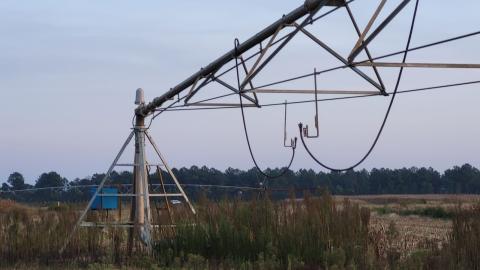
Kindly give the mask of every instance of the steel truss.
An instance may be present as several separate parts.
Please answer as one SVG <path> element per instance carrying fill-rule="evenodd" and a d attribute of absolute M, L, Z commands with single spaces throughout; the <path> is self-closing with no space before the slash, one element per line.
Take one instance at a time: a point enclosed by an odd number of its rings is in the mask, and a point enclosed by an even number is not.
<path fill-rule="evenodd" d="M 238 103 L 211 102 L 240 93 L 246 101 L 244 107 L 262 107 L 258 94 L 281 94 L 350 95 L 389 95 L 378 68 L 431 68 L 454 69 L 480 69 L 480 64 L 444 63 L 411 63 L 379 62 L 375 61 L 385 58 L 404 53 L 405 51 L 398 52 L 378 57 L 374 57 L 368 47 L 383 30 L 407 7 L 411 0 L 401 0 L 398 5 L 376 28 L 372 29 L 379 15 L 383 12 L 386 0 L 381 0 L 364 29 L 360 29 L 353 13 L 349 6 L 352 1 L 340 0 L 336 1 L 314 0 L 307 0 L 303 5 L 283 17 L 238 46 L 225 54 L 151 102 L 137 109 L 135 113 L 145 116 L 163 112 L 173 108 L 185 107 L 232 108 L 240 107 Z M 253 80 L 260 75 L 265 67 L 296 37 L 299 32 L 307 37 L 341 62 L 342 66 L 283 80 L 269 84 L 255 87 Z M 343 56 L 332 48 L 306 28 L 328 15 L 344 7 L 358 36 L 357 40 L 348 56 Z M 375 87 L 377 91 L 353 89 L 272 89 L 271 86 L 307 77 L 337 70 L 344 68 L 349 68 L 367 82 Z M 218 84 L 232 92 L 226 94 L 193 102 L 192 98 L 205 87 L 212 84 Z M 234 71 L 238 65 L 245 75 L 241 80 L 240 87 L 235 87 L 221 78 L 226 74 Z M 471 34 L 413 48 L 409 48 L 409 52 L 479 34 L 479 31 Z M 371 67 L 375 74 L 375 79 L 367 75 L 358 67 Z M 363 51 L 368 56 L 366 60 L 356 61 L 357 56 Z M 328 7 L 334 8 L 317 17 L 314 17 L 319 11 Z M 162 107 L 164 103 L 177 97 L 175 101 L 166 107 Z M 288 32 L 280 38 L 280 32 Z M 184 97 L 178 96 L 185 92 Z M 226 67 L 233 63 L 233 67 Z M 252 62 L 249 68 L 248 62 Z M 244 55 L 251 52 L 249 56 Z M 236 58 L 238 62 L 234 63 Z M 220 73 L 222 69 L 226 70 Z M 184 102 L 180 105 L 180 101 Z"/>

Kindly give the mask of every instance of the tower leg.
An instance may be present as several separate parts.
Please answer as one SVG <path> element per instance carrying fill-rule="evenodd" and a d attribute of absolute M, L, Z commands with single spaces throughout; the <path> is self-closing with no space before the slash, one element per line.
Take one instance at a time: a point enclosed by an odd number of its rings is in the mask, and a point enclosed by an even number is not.
<path fill-rule="evenodd" d="M 144 124 L 145 120 L 143 116 L 136 115 L 136 124 L 134 129 L 135 135 L 135 152 L 134 161 L 135 171 L 134 176 L 135 198 L 135 212 L 134 221 L 136 230 L 142 242 L 146 245 L 150 247 L 151 243 L 151 216 L 148 185 L 148 180 L 145 157 L 145 128 Z"/>
<path fill-rule="evenodd" d="M 73 236 L 76 232 L 78 228 L 83 221 L 87 213 L 94 202 L 95 199 L 98 195 L 102 189 L 106 181 L 110 176 L 117 163 L 124 151 L 127 146 L 130 142 L 133 136 L 134 136 L 134 132 L 131 132 L 124 144 L 112 163 L 103 179 L 102 180 L 96 190 L 94 195 L 92 197 L 88 203 L 86 207 L 78 219 L 76 224 L 74 226 L 71 233 L 70 233 L 61 249 L 60 249 L 59 253 L 62 254 L 65 249 L 70 242 Z"/>

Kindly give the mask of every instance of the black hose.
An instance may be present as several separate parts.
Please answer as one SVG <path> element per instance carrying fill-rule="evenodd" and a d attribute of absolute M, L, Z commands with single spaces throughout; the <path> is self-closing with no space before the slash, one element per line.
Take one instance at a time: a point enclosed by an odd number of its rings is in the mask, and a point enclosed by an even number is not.
<path fill-rule="evenodd" d="M 370 155 L 377 144 L 379 139 L 380 138 L 385 126 L 392 108 L 401 80 L 403 73 L 403 67 L 401 67 L 398 76 L 396 84 L 395 89 L 392 96 L 387 110 L 382 123 L 378 132 L 371 146 L 367 152 L 358 162 L 351 166 L 343 169 L 335 168 L 331 167 L 320 161 L 314 156 L 306 144 L 302 132 L 303 128 L 303 124 L 299 122 L 299 127 L 300 137 L 303 145 L 305 149 L 312 159 L 321 166 L 329 170 L 336 172 L 341 172 L 351 170 L 355 168 L 364 162 Z M 411 25 L 408 39 L 402 62 L 405 63 L 406 61 L 412 37 L 419 4 L 419 0 L 417 0 L 416 3 Z"/>
<path fill-rule="evenodd" d="M 242 118 L 245 136 L 247 143 L 250 155 L 254 164 L 256 168 L 264 177 L 272 179 L 274 178 L 278 178 L 284 175 L 289 171 L 294 159 L 296 150 L 297 137 L 295 137 L 294 143 L 291 147 L 292 153 L 290 161 L 287 167 L 284 167 L 280 173 L 276 175 L 271 175 L 264 172 L 259 166 L 254 156 L 249 137 L 248 132 L 244 110 L 242 95 L 240 87 L 240 76 L 238 68 L 238 60 L 239 59 L 235 58 L 238 90 L 239 99 Z M 238 39 L 235 39 L 235 50 L 238 45 Z"/>

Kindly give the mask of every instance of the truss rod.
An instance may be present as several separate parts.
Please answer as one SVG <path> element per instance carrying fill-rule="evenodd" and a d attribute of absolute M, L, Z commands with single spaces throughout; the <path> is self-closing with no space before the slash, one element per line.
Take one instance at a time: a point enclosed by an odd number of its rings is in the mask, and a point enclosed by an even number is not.
<path fill-rule="evenodd" d="M 356 48 L 351 54 L 348 58 L 348 63 L 352 63 L 356 57 L 360 54 L 362 50 L 364 50 L 371 41 L 376 38 L 377 35 L 395 18 L 407 5 L 410 1 L 411 0 L 403 0 L 391 14 L 374 30 L 370 36 L 361 43 L 361 45 Z"/>
<path fill-rule="evenodd" d="M 222 80 L 218 78 L 214 78 L 215 81 L 219 83 L 219 84 L 232 91 L 235 93 L 238 93 L 238 90 L 232 86 Z M 244 98 L 257 105 L 258 107 L 258 101 L 254 99 L 243 93 L 240 94 L 244 97 Z M 253 88 L 252 86 L 251 88 Z"/>
<path fill-rule="evenodd" d="M 355 45 L 350 54 L 351 56 L 355 50 L 363 43 L 366 36 L 370 30 L 373 25 L 373 24 L 379 15 L 384 6 L 386 2 L 386 0 L 381 0 L 381 2 L 377 8 L 373 15 L 369 21 L 363 32 L 360 34 L 358 39 Z M 351 14 L 349 7 L 348 9 L 348 4 L 346 4 L 349 14 Z"/>
<path fill-rule="evenodd" d="M 186 96 L 185 99 L 185 103 L 186 103 L 202 88 L 208 84 L 213 80 L 211 80 L 215 75 L 215 74 L 218 70 L 218 69 L 209 74 L 197 88 L 192 87 L 190 91 Z M 196 85 L 197 79 L 195 83 L 194 81 L 194 85 Z M 198 79 L 202 78 L 200 77 L 196 78 Z"/>
<path fill-rule="evenodd" d="M 339 90 L 316 90 L 318 91 L 312 90 L 302 90 L 280 89 L 257 89 L 252 92 L 254 92 L 260 94 L 314 94 L 331 94 L 360 95 L 358 94 L 367 95 L 378 95 L 381 94 L 377 91 L 361 91 Z"/>
<path fill-rule="evenodd" d="M 480 31 L 476 31 L 470 33 L 450 38 L 422 45 L 404 50 L 399 51 L 387 54 L 373 58 L 372 61 L 386 58 L 402 54 L 406 52 L 410 52 L 435 46 L 455 41 L 470 37 L 476 36 L 480 34 Z M 353 65 L 357 65 L 360 63 L 362 63 L 370 61 L 369 59 L 353 63 Z"/>
<path fill-rule="evenodd" d="M 200 102 L 202 103 L 191 103 L 184 105 L 187 106 L 196 106 L 213 107 L 218 106 L 223 107 L 227 107 L 238 108 L 240 105 L 236 103 L 206 103 Z M 244 104 L 243 107 L 257 107 L 257 105 L 253 104 Z"/>
<path fill-rule="evenodd" d="M 319 39 L 312 34 L 308 31 L 302 28 L 298 28 L 299 30 L 316 43 L 324 49 L 335 57 L 340 61 L 346 66 L 348 66 L 356 73 L 379 90 L 382 94 L 385 94 L 385 90 L 376 82 L 360 70 L 354 66 L 349 66 L 347 59 L 345 59 L 338 53 Z M 295 26 L 299 27 L 298 25 Z"/>
<path fill-rule="evenodd" d="M 256 69 L 251 71 L 247 76 L 244 81 L 240 84 L 239 91 L 242 92 L 249 81 L 256 77 L 279 52 L 297 35 L 300 30 L 304 28 L 307 24 L 311 23 L 313 17 L 316 12 L 318 12 L 321 7 L 323 7 L 325 2 L 321 2 L 316 9 L 311 10 L 310 15 L 302 21 L 302 23 L 298 27 L 288 34 L 286 39 L 277 47 L 273 51 Z M 292 24 L 299 25 L 294 22 L 293 23 L 285 24 L 280 27 L 288 26 Z M 238 64 L 236 61 L 236 66 L 238 70 Z"/>
<path fill-rule="evenodd" d="M 282 26 L 277 29 L 277 30 L 272 36 L 265 47 L 265 48 L 262 49 L 260 54 L 251 68 L 250 71 L 246 70 L 246 75 L 242 84 L 248 81 L 251 85 L 251 81 L 250 78 L 253 73 L 256 69 L 267 52 L 272 45 L 272 44 L 280 31 L 282 30 L 284 26 L 282 24 Z M 243 58 L 241 58 L 242 62 L 243 65 L 244 63 L 244 62 Z M 288 37 L 288 36 L 289 35 L 285 36 Z"/>
<path fill-rule="evenodd" d="M 326 12 L 318 16 L 311 21 L 311 23 L 314 23 L 319 20 L 331 14 L 339 9 L 344 6 L 339 5 L 333 9 Z M 245 57 L 245 62 L 249 61 L 250 60 L 261 53 L 263 51 L 258 51 L 254 53 L 246 58 Z M 220 77 L 221 77 L 227 73 L 235 69 L 237 65 L 233 65 L 233 66 L 224 71 L 217 76 Z M 273 45 L 271 46 L 275 45 L 280 42 L 287 38 L 289 35 L 290 34 L 286 34 L 271 44 Z M 346 4 L 349 4 L 355 1 L 356 0 L 349 0 L 351 1 L 347 1 Z"/>
<path fill-rule="evenodd" d="M 353 14 L 347 2 L 345 5 L 347 12 L 356 31 L 358 36 L 360 40 L 361 38 L 363 43 L 363 36 L 362 38 L 362 34 Z M 373 70 L 376 76 L 379 83 L 383 90 L 383 94 L 385 94 L 386 89 L 380 74 L 377 68 L 378 67 L 373 67 Z M 372 58 L 372 56 L 368 47 L 365 47 L 365 52 L 369 60 L 373 59 Z M 381 0 L 384 2 L 387 0 Z"/>
<path fill-rule="evenodd" d="M 242 56 L 238 57 L 240 58 L 245 74 L 248 74 L 248 69 L 244 60 Z M 255 103 L 258 107 L 259 105 L 259 101 L 257 96 L 254 92 L 253 94 L 255 101 Z M 254 86 L 251 80 L 250 79 L 249 84 L 250 88 L 253 89 L 254 87 Z"/>
<path fill-rule="evenodd" d="M 443 63 L 404 63 L 384 62 L 362 62 L 364 63 L 359 63 L 355 65 L 358 66 L 366 66 L 383 67 L 396 68 L 400 67 L 407 68 L 435 68 L 458 69 L 478 69 L 480 68 L 480 64 L 465 64 Z"/>

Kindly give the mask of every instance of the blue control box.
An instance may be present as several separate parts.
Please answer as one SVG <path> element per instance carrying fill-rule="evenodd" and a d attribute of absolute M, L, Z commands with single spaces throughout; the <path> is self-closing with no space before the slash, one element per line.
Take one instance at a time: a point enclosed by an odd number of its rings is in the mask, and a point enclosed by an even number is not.
<path fill-rule="evenodd" d="M 92 211 L 93 210 L 108 210 L 117 209 L 118 207 L 118 196 L 97 196 L 91 206 Z M 104 188 L 98 193 L 101 194 L 118 194 L 118 189 L 116 188 Z M 90 191 L 91 195 L 93 196 L 98 188 L 91 188 Z"/>

